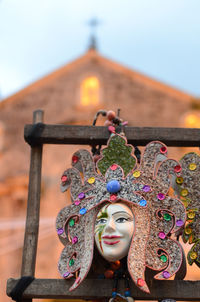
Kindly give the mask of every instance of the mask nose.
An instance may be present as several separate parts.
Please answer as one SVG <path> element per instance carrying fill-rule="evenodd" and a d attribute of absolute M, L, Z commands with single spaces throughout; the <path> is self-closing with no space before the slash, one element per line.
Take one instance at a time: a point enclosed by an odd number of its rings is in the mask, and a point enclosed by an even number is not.
<path fill-rule="evenodd" d="M 107 222 L 107 224 L 106 224 L 104 232 L 107 232 L 105 231 L 110 232 L 111 232 L 115 231 L 116 227 L 115 228 L 115 223 L 113 218 L 110 218 Z"/>

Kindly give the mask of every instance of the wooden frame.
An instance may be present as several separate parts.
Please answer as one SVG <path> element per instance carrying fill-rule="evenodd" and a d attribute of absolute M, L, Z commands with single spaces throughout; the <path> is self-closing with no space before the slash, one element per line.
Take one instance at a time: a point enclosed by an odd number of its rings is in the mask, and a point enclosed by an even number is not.
<path fill-rule="evenodd" d="M 41 179 L 42 155 L 42 148 L 43 144 L 84 144 L 89 145 L 106 144 L 109 137 L 107 127 L 85 126 L 49 125 L 43 124 L 43 112 L 39 110 L 34 112 L 33 121 L 33 125 L 25 125 L 24 137 L 31 147 L 31 158 L 29 178 L 29 187 L 27 213 L 22 265 L 21 276 L 34 276 L 35 272 L 35 267 L 38 237 Z M 109 298 L 111 294 L 112 284 L 112 280 L 104 280 L 86 279 L 76 291 L 70 292 L 68 290 L 72 282 L 71 280 L 51 279 L 35 279 L 23 293 L 22 301 L 31 302 L 33 298 L 81 299 L 98 299 Z M 125 131 L 128 142 L 133 145 L 142 146 L 153 140 L 159 140 L 165 143 L 169 146 L 189 147 L 194 146 L 199 147 L 200 143 L 200 129 L 170 128 L 150 128 L 126 127 Z M 171 280 L 165 281 L 149 280 L 149 286 L 151 290 L 151 295 L 142 292 L 133 284 L 130 285 L 135 300 L 154 300 L 171 299 L 189 301 L 200 301 L 200 281 Z M 18 280 L 10 278 L 7 283 L 7 295 L 10 296 L 12 290 L 15 286 Z M 119 281 L 119 289 L 123 287 L 123 282 Z M 95 289 L 98 288 L 98 293 Z"/>

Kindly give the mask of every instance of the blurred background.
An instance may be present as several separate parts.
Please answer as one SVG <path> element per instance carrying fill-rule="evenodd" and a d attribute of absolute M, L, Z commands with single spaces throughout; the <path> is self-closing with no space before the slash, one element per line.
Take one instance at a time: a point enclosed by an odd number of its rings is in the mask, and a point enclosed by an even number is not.
<path fill-rule="evenodd" d="M 95 114 L 100 108 L 115 110 L 121 107 L 121 117 L 132 126 L 171 127 L 200 127 L 200 38 L 200 24 L 199 20 L 200 2 L 196 0 L 125 0 L 96 1 L 36 0 L 0 0 L 0 172 L 0 194 L 1 202 L 0 225 L 0 254 L 1 301 L 11 301 L 5 294 L 6 280 L 10 277 L 19 277 L 20 273 L 27 195 L 29 160 L 29 147 L 23 140 L 23 125 L 32 122 L 32 112 L 37 109 L 45 110 L 45 122 L 49 124 L 91 124 Z M 58 278 L 57 263 L 62 248 L 55 231 L 55 216 L 69 201 L 59 190 L 60 177 L 65 169 L 70 166 L 71 156 L 78 146 L 54 146 L 44 146 L 41 211 L 41 219 L 36 274 L 38 278 Z M 188 270 L 187 278 L 194 281 L 200 272 L 194 266 Z M 172 156 L 179 159 L 186 149 L 169 148 Z M 103 125 L 104 121 L 100 119 L 99 125 Z"/>

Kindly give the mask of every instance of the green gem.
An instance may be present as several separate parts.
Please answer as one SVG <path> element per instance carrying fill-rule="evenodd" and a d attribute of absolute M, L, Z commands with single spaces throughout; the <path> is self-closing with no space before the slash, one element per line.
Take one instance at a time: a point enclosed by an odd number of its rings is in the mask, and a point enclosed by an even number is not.
<path fill-rule="evenodd" d="M 71 259 L 69 262 L 69 266 L 75 265 L 74 264 L 74 259 Z"/>
<path fill-rule="evenodd" d="M 75 223 L 74 219 L 70 219 L 69 224 L 71 227 L 74 226 Z"/>
<path fill-rule="evenodd" d="M 165 255 L 161 255 L 160 258 L 163 263 L 167 262 L 167 256 Z"/>
<path fill-rule="evenodd" d="M 164 220 L 169 221 L 171 220 L 171 215 L 167 213 L 165 213 L 164 216 Z"/>

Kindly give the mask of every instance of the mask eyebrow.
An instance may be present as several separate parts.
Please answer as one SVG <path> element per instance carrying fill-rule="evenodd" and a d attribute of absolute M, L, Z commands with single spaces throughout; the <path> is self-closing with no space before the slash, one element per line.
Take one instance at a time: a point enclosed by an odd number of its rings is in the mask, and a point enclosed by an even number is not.
<path fill-rule="evenodd" d="M 125 211 L 119 211 L 112 214 L 112 216 L 113 216 L 117 214 L 125 214 L 131 218 L 133 218 L 133 215 L 131 215 Z"/>
<path fill-rule="evenodd" d="M 99 215 L 97 215 L 97 219 L 106 218 L 108 218 L 107 207 L 105 210 L 99 213 Z"/>

